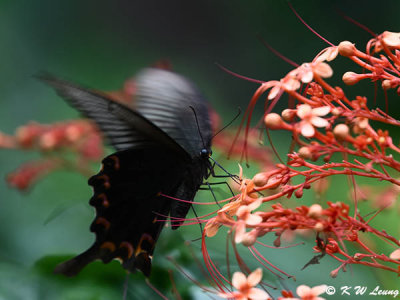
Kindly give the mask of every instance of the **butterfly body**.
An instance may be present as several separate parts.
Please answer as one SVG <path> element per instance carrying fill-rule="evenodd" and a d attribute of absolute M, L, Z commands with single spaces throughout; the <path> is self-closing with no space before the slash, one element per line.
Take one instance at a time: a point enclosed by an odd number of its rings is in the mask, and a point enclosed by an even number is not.
<path fill-rule="evenodd" d="M 119 104 L 100 94 L 52 77 L 46 76 L 41 78 L 54 87 L 58 93 L 86 116 L 94 120 L 118 151 L 103 159 L 101 171 L 89 179 L 89 183 L 93 188 L 93 195 L 89 203 L 96 209 L 96 215 L 89 229 L 96 234 L 96 240 L 89 249 L 72 259 L 57 266 L 55 272 L 71 276 L 77 274 L 84 266 L 94 260 L 99 259 L 106 263 L 114 259 L 119 259 L 127 271 L 141 270 L 147 277 L 150 273 L 153 251 L 159 235 L 165 224 L 166 218 L 170 215 L 173 230 L 180 226 L 190 208 L 190 204 L 204 179 L 208 177 L 211 166 L 208 157 L 211 150 L 211 129 L 207 105 L 204 99 L 191 82 L 172 72 L 155 69 L 146 69 L 137 75 L 135 98 L 129 106 Z M 189 202 L 177 201 L 172 198 L 181 199 Z M 197 120 L 193 110 L 199 116 Z"/>

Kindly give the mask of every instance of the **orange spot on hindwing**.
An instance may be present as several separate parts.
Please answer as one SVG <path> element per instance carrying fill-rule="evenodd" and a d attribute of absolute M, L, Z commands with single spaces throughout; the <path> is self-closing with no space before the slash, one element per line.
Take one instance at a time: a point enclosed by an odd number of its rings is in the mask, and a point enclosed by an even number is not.
<path fill-rule="evenodd" d="M 113 163 L 112 168 L 117 171 L 118 170 L 120 169 L 120 161 L 118 157 L 114 155 L 111 156 L 107 158 L 113 161 Z"/>
<path fill-rule="evenodd" d="M 147 254 L 154 249 L 155 243 L 154 239 L 148 234 L 146 233 L 142 234 L 142 235 L 137 247 L 136 246 L 135 255 L 136 257 L 142 253 L 147 253 Z"/>
<path fill-rule="evenodd" d="M 119 246 L 119 248 L 124 250 L 127 253 L 125 257 L 127 258 L 125 259 L 130 259 L 132 256 L 134 252 L 134 249 L 131 243 L 127 242 L 121 242 Z"/>
<path fill-rule="evenodd" d="M 104 230 L 108 230 L 111 225 L 111 223 L 106 219 L 102 217 L 97 217 L 93 223 L 92 223 L 91 227 L 91 231 L 93 232 L 97 232 L 100 228 L 99 229 L 98 225 L 101 225 Z"/>
<path fill-rule="evenodd" d="M 100 205 L 104 207 L 104 208 L 108 208 L 110 204 L 106 195 L 107 194 L 102 193 L 97 195 L 95 194 L 90 200 L 89 204 L 95 207 L 97 207 Z"/>
<path fill-rule="evenodd" d="M 100 247 L 101 249 L 105 249 L 110 251 L 111 253 L 115 251 L 116 249 L 116 247 L 114 243 L 113 242 L 107 241 L 108 242 L 104 242 Z"/>

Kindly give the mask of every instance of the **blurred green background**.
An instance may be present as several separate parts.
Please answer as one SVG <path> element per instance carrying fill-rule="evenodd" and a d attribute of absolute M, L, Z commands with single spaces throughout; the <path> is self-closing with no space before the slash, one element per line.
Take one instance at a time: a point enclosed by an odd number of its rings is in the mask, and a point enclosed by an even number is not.
<path fill-rule="evenodd" d="M 256 84 L 235 78 L 219 69 L 216 62 L 240 74 L 263 80 L 279 79 L 287 73 L 292 67 L 268 51 L 259 40 L 259 35 L 284 55 L 299 63 L 311 60 L 326 44 L 305 28 L 290 10 L 286 1 L 258 0 L 188 1 L 178 0 L 162 1 L 92 0 L 86 1 L 22 1 L 0 0 L 0 130 L 12 134 L 15 128 L 31 120 L 46 123 L 75 118 L 79 115 L 49 89 L 31 76 L 44 70 L 89 86 L 104 90 L 115 90 L 120 88 L 124 80 L 143 68 L 161 59 L 169 59 L 175 70 L 196 82 L 226 123 L 236 114 L 238 106 L 245 107 L 256 88 Z M 52 275 L 52 269 L 57 263 L 87 248 L 94 239 L 88 228 L 94 215 L 87 203 L 92 193 L 83 176 L 67 172 L 56 172 L 43 180 L 26 194 L 8 188 L 4 181 L 0 182 L 0 300 L 95 299 L 122 299 L 125 274 L 117 262 L 109 265 L 95 264 L 73 279 Z M 362 49 L 371 35 L 340 17 L 339 10 L 380 34 L 383 30 L 400 31 L 400 2 L 396 1 L 290 1 L 306 21 L 327 39 L 336 44 L 343 40 L 350 40 Z M 373 287 L 380 285 L 391 289 L 400 288 L 396 275 L 368 270 L 357 265 L 335 279 L 329 279 L 329 273 L 338 264 L 326 257 L 321 263 L 300 271 L 301 267 L 312 257 L 309 244 L 285 250 L 263 249 L 264 255 L 279 267 L 296 276 L 297 282 L 286 280 L 282 283 L 267 273 L 265 278 L 280 288 L 292 288 L 303 283 L 313 286 L 326 283 L 339 289 L 343 284 Z M 184 299 L 209 297 L 193 285 L 165 258 L 172 255 L 196 279 L 203 278 L 184 241 L 200 237 L 199 227 L 194 226 L 175 232 L 165 229 L 158 243 L 151 282 L 171 298 L 167 269 L 171 269 Z M 30 153 L 1 150 L 0 170 L 3 177 L 23 162 L 36 156 Z M 128 284 L 128 299 L 157 299 L 156 294 L 144 284 L 142 274 L 133 274 Z M 395 235 L 399 233 L 398 210 L 390 210 L 373 224 Z M 335 179 L 334 185 L 344 187 L 328 193 L 327 200 L 338 201 L 347 196 L 347 180 Z M 210 254 L 223 266 L 225 253 L 219 239 L 210 239 Z M 330 82 L 340 84 L 340 75 L 352 65 L 341 58 L 333 63 L 335 77 Z M 373 85 L 361 85 L 351 89 L 350 94 L 373 96 Z M 274 142 L 284 151 L 291 141 L 286 135 L 274 135 Z M 200 192 L 197 201 L 210 201 L 210 193 Z M 193 250 L 200 259 L 200 241 L 191 243 Z M 392 102 L 389 109 L 398 117 L 399 105 Z M 226 162 L 227 166 L 236 171 L 236 162 Z M 313 199 L 310 191 L 303 203 L 310 203 Z M 256 170 L 250 169 L 245 172 L 250 178 Z M 341 299 L 341 296 L 326 296 L 327 299 Z M 260 103 L 258 116 L 262 115 L 262 103 Z M 256 266 L 254 260 L 249 259 L 249 265 Z M 365 204 L 365 213 L 372 209 Z M 378 94 L 378 101 L 382 99 L 382 94 Z"/>

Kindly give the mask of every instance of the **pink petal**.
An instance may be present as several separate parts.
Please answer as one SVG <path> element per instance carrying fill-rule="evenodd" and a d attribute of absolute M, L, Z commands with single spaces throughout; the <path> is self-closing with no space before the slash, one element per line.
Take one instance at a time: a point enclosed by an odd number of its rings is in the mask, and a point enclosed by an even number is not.
<path fill-rule="evenodd" d="M 319 107 L 312 109 L 312 114 L 318 116 L 324 116 L 328 114 L 331 110 L 330 106 L 322 106 L 324 107 Z"/>
<path fill-rule="evenodd" d="M 400 33 L 391 32 L 387 31 L 386 31 L 382 34 L 383 38 L 383 42 L 384 41 L 386 45 L 393 47 L 397 47 L 400 46 Z"/>
<path fill-rule="evenodd" d="M 247 247 L 253 246 L 256 241 L 258 236 L 258 230 L 254 229 L 249 232 L 246 232 L 243 237 L 242 242 L 243 245 Z"/>
<path fill-rule="evenodd" d="M 261 216 L 253 214 L 251 214 L 247 217 L 246 222 L 246 224 L 251 225 L 256 225 L 262 222 L 262 220 L 263 220 Z"/>
<path fill-rule="evenodd" d="M 242 179 L 243 175 L 243 169 L 240 164 L 238 164 L 239 170 L 239 178 Z"/>
<path fill-rule="evenodd" d="M 246 299 L 247 300 L 247 298 L 243 296 L 240 292 L 235 291 L 235 292 L 222 293 L 218 293 L 218 297 L 219 296 L 223 298 L 239 300 L 243 299 L 244 300 Z"/>
<path fill-rule="evenodd" d="M 236 212 L 236 216 L 237 216 L 242 219 L 246 217 L 246 215 L 250 213 L 250 210 L 248 206 L 244 205 L 240 206 Z"/>
<path fill-rule="evenodd" d="M 252 211 L 258 208 L 262 203 L 262 202 L 261 198 L 258 198 L 258 199 L 254 201 L 250 204 L 248 206 L 249 210 Z"/>
<path fill-rule="evenodd" d="M 315 134 L 315 130 L 313 126 L 309 123 L 306 123 L 306 122 L 301 125 L 301 134 L 305 137 L 311 137 Z"/>
<path fill-rule="evenodd" d="M 298 296 L 303 297 L 309 296 L 311 292 L 311 288 L 305 285 L 301 285 L 297 287 L 296 292 Z"/>
<path fill-rule="evenodd" d="M 312 109 L 308 104 L 302 104 L 297 107 L 297 113 L 296 111 L 297 116 L 301 118 L 302 119 L 304 118 L 311 113 Z"/>
<path fill-rule="evenodd" d="M 323 62 L 319 62 L 314 66 L 313 70 L 316 74 L 320 76 L 325 78 L 330 77 L 333 75 L 333 71 L 332 69 L 327 63 Z"/>
<path fill-rule="evenodd" d="M 304 83 L 308 83 L 312 81 L 313 77 L 313 72 L 310 70 L 309 70 L 305 72 L 304 73 L 301 77 L 301 81 Z"/>
<path fill-rule="evenodd" d="M 323 284 L 323 285 L 316 286 L 312 288 L 311 287 L 311 291 L 312 295 L 317 296 L 321 294 L 325 293 L 326 289 L 327 289 L 327 285 Z"/>
<path fill-rule="evenodd" d="M 396 250 L 395 250 L 390 254 L 390 258 L 395 260 L 399 260 L 400 258 L 400 248 Z"/>
<path fill-rule="evenodd" d="M 366 118 L 361 117 L 356 119 L 359 119 L 358 126 L 363 129 L 367 128 L 369 120 L 370 119 Z"/>
<path fill-rule="evenodd" d="M 312 117 L 310 121 L 311 121 L 311 122 L 314 126 L 322 128 L 322 127 L 326 127 L 330 124 L 329 123 L 327 120 L 320 117 L 319 117 L 313 116 L 315 117 Z"/>
<path fill-rule="evenodd" d="M 239 272 L 235 272 L 233 275 L 232 280 L 232 284 L 236 289 L 240 290 L 240 289 L 243 285 L 247 283 L 247 281 L 246 277 L 243 273 Z"/>
<path fill-rule="evenodd" d="M 218 293 L 218 296 L 222 298 L 228 298 L 226 299 L 234 298 L 234 295 L 231 293 Z"/>
<path fill-rule="evenodd" d="M 337 57 L 338 53 L 338 47 L 336 46 L 331 46 L 333 47 L 329 47 L 324 50 L 323 51 L 316 59 L 315 61 L 317 62 L 321 62 L 326 60 L 327 61 L 331 61 L 335 59 Z"/>
<path fill-rule="evenodd" d="M 235 231 L 235 243 L 241 243 L 243 239 L 244 235 L 246 231 L 246 227 L 244 222 L 242 221 L 236 226 Z"/>
<path fill-rule="evenodd" d="M 250 274 L 249 275 L 247 278 L 247 283 L 251 286 L 255 286 L 261 281 L 262 277 L 262 269 L 260 268 L 258 268 Z"/>
<path fill-rule="evenodd" d="M 281 87 L 279 86 L 274 86 L 271 90 L 268 96 L 268 100 L 272 100 L 273 99 L 277 96 L 280 91 Z"/>
<path fill-rule="evenodd" d="M 219 213 L 226 212 L 236 211 L 239 206 L 240 206 L 241 202 L 240 200 L 236 200 L 234 201 L 224 205 L 220 210 L 218 210 Z"/>
<path fill-rule="evenodd" d="M 212 237 L 216 235 L 220 226 L 219 224 L 215 222 L 215 219 L 210 219 L 210 221 L 208 221 L 205 227 L 205 232 L 207 237 Z"/>
<path fill-rule="evenodd" d="M 298 80 L 294 78 L 288 77 L 289 78 L 284 78 L 284 81 L 283 86 L 286 90 L 291 91 L 293 91 L 299 89 L 301 85 L 299 80 Z"/>
<path fill-rule="evenodd" d="M 264 300 L 271 299 L 271 297 L 268 293 L 263 290 L 256 288 L 251 288 L 248 294 L 248 298 L 252 299 L 253 300 Z"/>

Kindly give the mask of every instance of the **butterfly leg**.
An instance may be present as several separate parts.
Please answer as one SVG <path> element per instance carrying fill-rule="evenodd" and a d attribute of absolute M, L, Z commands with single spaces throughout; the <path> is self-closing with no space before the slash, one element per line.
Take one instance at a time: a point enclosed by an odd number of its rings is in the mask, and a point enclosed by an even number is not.
<path fill-rule="evenodd" d="M 236 175 L 232 174 L 229 172 L 221 165 L 211 157 L 210 158 L 213 162 L 212 167 L 211 165 L 210 171 L 208 175 L 213 175 L 211 176 L 219 178 L 217 177 L 227 178 L 227 177 L 231 178 L 235 181 L 237 182 L 239 181 L 239 177 Z M 225 175 L 216 175 L 215 172 L 215 166 L 217 166 L 227 174 Z"/>
<path fill-rule="evenodd" d="M 236 196 L 235 195 L 232 189 L 229 184 L 225 181 L 221 181 L 223 182 L 216 182 L 208 183 L 210 182 L 205 182 L 201 185 L 207 185 L 207 187 L 205 188 L 200 187 L 201 190 L 211 190 L 212 193 L 215 200 L 216 202 L 216 198 L 214 193 L 211 187 L 211 185 L 219 185 L 223 184 L 227 186 L 229 190 L 232 195 L 232 196 Z"/>

